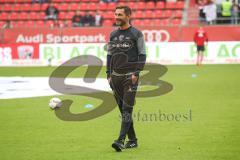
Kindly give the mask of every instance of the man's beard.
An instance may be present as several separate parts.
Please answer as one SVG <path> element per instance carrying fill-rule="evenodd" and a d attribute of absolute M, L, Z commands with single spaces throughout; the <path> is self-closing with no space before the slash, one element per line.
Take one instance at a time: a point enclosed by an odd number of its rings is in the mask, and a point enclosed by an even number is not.
<path fill-rule="evenodd" d="M 115 24 L 118 26 L 123 26 L 127 23 L 125 21 L 121 20 L 116 20 L 119 22 Z"/>

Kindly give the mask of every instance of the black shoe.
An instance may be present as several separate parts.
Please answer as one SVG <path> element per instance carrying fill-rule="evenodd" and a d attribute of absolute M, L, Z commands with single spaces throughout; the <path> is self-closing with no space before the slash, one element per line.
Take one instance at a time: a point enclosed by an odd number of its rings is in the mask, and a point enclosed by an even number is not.
<path fill-rule="evenodd" d="M 127 142 L 125 146 L 126 149 L 130 148 L 134 148 L 138 147 L 137 141 L 131 141 L 131 140 Z"/>
<path fill-rule="evenodd" d="M 113 144 L 112 143 L 112 147 L 118 152 L 119 152 L 123 151 L 121 150 L 124 149 L 124 142 L 119 140 L 115 140 Z"/>

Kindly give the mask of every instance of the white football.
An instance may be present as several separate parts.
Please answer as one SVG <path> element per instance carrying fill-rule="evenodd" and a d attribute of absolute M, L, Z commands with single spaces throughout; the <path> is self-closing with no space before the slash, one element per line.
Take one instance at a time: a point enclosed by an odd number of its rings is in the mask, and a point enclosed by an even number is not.
<path fill-rule="evenodd" d="M 52 109 L 55 109 L 61 107 L 62 103 L 61 104 L 61 99 L 60 99 L 56 97 L 52 98 L 51 98 L 49 103 L 49 107 Z"/>

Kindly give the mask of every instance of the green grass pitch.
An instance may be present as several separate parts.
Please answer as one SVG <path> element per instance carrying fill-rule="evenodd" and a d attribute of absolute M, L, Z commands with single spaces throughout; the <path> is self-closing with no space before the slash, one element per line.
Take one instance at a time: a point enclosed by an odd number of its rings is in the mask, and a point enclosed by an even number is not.
<path fill-rule="evenodd" d="M 121 153 L 117 153 L 110 147 L 113 140 L 117 138 L 120 126 L 119 113 L 117 108 L 105 115 L 89 121 L 79 122 L 71 122 L 63 121 L 57 118 L 53 111 L 49 109 L 48 104 L 50 97 L 42 97 L 4 100 L 0 99 L 0 160 L 87 160 L 154 160 L 237 160 L 240 156 L 240 118 L 239 114 L 240 110 L 240 65 L 207 65 L 200 67 L 190 66 L 168 66 L 168 72 L 160 78 L 172 84 L 174 88 L 170 93 L 157 97 L 141 98 L 137 98 L 137 103 L 134 109 L 134 113 L 148 114 L 160 112 L 168 114 L 187 114 L 191 110 L 191 119 L 180 121 L 173 120 L 171 121 L 153 121 L 141 119 L 135 119 L 135 127 L 139 141 L 139 148 L 130 150 L 125 150 Z M 0 76 L 49 76 L 54 69 L 53 67 L 0 67 Z M 100 102 L 100 100 L 82 96 L 76 96 L 64 95 L 59 97 L 63 99 L 69 98 L 74 100 L 71 112 L 75 113 L 84 112 L 89 110 L 83 106 L 89 103 L 97 106 Z M 70 76 L 77 77 L 81 77 L 86 69 L 84 67 L 73 72 Z M 98 77 L 105 77 L 103 68 Z"/>

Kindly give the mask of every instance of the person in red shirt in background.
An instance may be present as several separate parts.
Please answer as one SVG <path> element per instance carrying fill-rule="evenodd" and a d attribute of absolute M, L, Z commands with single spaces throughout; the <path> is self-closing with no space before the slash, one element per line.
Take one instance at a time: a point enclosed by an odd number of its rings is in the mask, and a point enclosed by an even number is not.
<path fill-rule="evenodd" d="M 201 26 L 196 32 L 194 35 L 194 41 L 197 47 L 197 53 L 198 51 L 197 60 L 197 66 L 200 66 L 202 63 L 204 55 L 203 54 L 205 50 L 205 42 L 207 45 L 208 39 L 208 38 L 207 34 Z"/>

